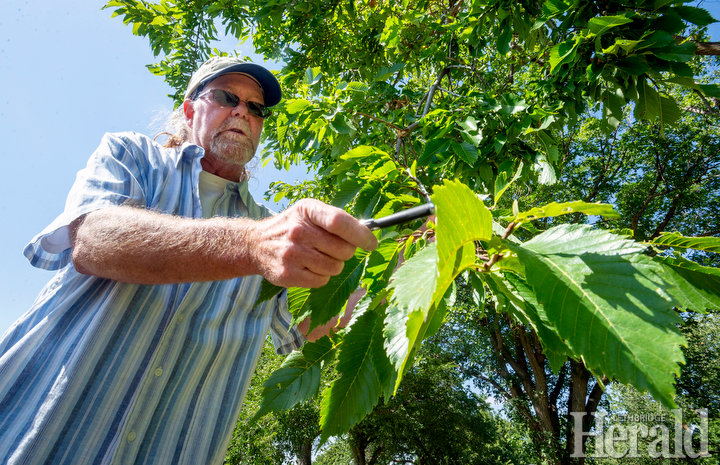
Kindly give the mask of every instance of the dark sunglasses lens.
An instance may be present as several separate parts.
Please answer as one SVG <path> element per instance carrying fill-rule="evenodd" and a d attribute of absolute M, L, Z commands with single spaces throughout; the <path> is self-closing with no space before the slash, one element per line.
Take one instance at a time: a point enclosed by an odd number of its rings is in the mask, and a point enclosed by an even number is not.
<path fill-rule="evenodd" d="M 245 104 L 247 104 L 248 112 L 256 116 L 263 118 L 266 116 L 266 111 L 264 105 L 251 101 L 249 101 Z"/>
<path fill-rule="evenodd" d="M 213 99 L 222 106 L 232 107 L 233 108 L 237 106 L 241 100 L 238 96 L 222 89 L 216 89 L 212 91 Z M 249 113 L 258 117 L 263 118 L 270 114 L 269 113 L 262 104 L 251 101 L 245 102 Z"/>
<path fill-rule="evenodd" d="M 233 94 L 223 90 L 219 89 L 215 89 L 213 92 L 213 99 L 221 105 L 231 107 L 235 107 L 239 102 L 239 98 Z"/>

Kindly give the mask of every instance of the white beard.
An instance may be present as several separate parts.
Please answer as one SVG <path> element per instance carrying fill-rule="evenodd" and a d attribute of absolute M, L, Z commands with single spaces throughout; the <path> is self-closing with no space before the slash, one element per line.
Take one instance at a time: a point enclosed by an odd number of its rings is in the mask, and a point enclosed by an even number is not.
<path fill-rule="evenodd" d="M 222 134 L 219 134 L 211 139 L 209 150 L 217 160 L 230 164 L 234 164 L 243 167 L 254 157 L 256 149 L 250 140 L 244 140 L 242 141 L 234 140 Z"/>

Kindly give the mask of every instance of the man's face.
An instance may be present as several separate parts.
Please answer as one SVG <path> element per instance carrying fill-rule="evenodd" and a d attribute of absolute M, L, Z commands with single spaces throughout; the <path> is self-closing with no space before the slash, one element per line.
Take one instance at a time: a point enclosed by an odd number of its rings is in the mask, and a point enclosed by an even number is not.
<path fill-rule="evenodd" d="M 259 143 L 263 123 L 263 119 L 249 113 L 244 101 L 264 102 L 262 90 L 254 80 L 247 76 L 239 74 L 226 74 L 208 83 L 200 94 L 201 97 L 193 101 L 184 101 L 185 115 L 191 130 L 190 141 L 205 149 L 205 156 L 202 162 L 203 168 L 207 171 L 230 180 L 237 181 L 243 176 L 245 164 L 252 159 Z M 214 89 L 221 89 L 237 95 L 241 101 L 235 108 L 220 105 L 207 92 Z"/>

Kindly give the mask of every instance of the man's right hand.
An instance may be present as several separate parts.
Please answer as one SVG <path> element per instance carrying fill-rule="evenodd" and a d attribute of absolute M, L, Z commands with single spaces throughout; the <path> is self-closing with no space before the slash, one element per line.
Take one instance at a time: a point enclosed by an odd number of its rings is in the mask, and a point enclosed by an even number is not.
<path fill-rule="evenodd" d="M 258 273 L 274 284 L 285 287 L 320 287 L 327 283 L 330 277 L 338 274 L 342 271 L 344 262 L 353 256 L 357 247 L 367 250 L 373 250 L 377 245 L 377 240 L 370 230 L 353 217 L 341 209 L 333 207 L 313 199 L 304 199 L 279 215 L 255 223 L 248 234 L 248 242 L 252 248 L 250 252 L 258 269 Z"/>

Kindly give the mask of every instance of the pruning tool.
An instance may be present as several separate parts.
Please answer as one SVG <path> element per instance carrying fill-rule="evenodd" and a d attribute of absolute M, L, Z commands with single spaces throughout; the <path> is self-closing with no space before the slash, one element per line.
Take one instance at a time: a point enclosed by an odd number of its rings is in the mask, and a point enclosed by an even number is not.
<path fill-rule="evenodd" d="M 381 229 L 407 222 L 417 219 L 427 217 L 435 212 L 435 205 L 429 202 L 424 204 L 404 210 L 398 212 L 378 219 L 369 219 L 361 220 L 361 223 L 370 229 L 373 230 Z"/>

